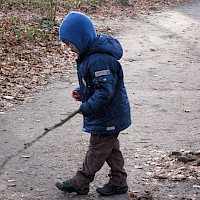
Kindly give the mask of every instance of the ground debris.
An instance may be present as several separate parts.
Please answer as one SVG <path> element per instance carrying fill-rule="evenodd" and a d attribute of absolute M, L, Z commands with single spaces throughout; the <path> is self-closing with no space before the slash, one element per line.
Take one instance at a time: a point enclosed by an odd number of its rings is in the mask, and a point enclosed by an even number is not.
<path fill-rule="evenodd" d="M 199 158 L 200 160 L 200 151 L 194 152 L 189 151 L 187 152 L 173 152 L 168 156 L 173 157 L 179 161 L 182 162 L 186 163 L 195 161 L 197 162 L 196 164 L 198 167 L 198 163 L 197 165 Z"/>
<path fill-rule="evenodd" d="M 188 180 L 200 180 L 200 172 L 198 164 L 197 166 L 197 161 L 199 158 L 199 152 L 173 152 L 171 153 L 163 156 L 158 159 L 159 158 L 153 159 L 147 163 L 152 166 L 149 170 L 150 172 L 145 173 L 152 178 L 156 179 L 165 180 L 177 181 Z M 183 159 L 179 159 L 181 158 L 185 158 L 185 160 Z M 193 157 L 191 159 L 190 155 L 191 156 Z M 184 161 L 187 159 L 187 162 Z"/>
<path fill-rule="evenodd" d="M 132 193 L 130 194 L 130 198 L 136 200 L 153 200 L 153 196 L 151 192 L 152 191 L 146 190 L 145 191 L 141 193 L 137 193 L 136 195 L 136 193 Z"/>
<path fill-rule="evenodd" d="M 23 155 L 22 158 L 30 158 L 32 156 L 28 155 Z"/>

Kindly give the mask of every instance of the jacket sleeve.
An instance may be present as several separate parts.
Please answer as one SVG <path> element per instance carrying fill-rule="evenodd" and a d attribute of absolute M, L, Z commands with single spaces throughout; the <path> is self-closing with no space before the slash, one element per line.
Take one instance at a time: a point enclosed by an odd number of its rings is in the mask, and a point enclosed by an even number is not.
<path fill-rule="evenodd" d="M 80 87 L 77 87 L 74 91 L 78 92 L 79 94 L 80 92 Z"/>
<path fill-rule="evenodd" d="M 97 117 L 102 116 L 110 100 L 111 100 L 115 93 L 117 79 L 117 75 L 112 71 L 111 71 L 109 67 L 108 67 L 95 66 L 91 67 L 90 72 L 94 86 L 94 93 L 88 100 L 88 101 L 81 104 L 81 110 L 84 116 L 87 117 Z"/>

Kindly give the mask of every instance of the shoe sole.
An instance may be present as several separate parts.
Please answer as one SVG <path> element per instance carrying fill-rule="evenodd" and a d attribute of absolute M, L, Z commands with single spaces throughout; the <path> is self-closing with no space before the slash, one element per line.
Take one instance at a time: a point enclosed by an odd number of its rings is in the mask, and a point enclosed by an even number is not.
<path fill-rule="evenodd" d="M 96 191 L 102 195 L 105 196 L 110 196 L 116 194 L 123 194 L 127 193 L 128 189 L 124 189 L 126 190 L 120 191 L 121 190 L 110 192 L 112 193 L 104 193 L 97 190 Z"/>
<path fill-rule="evenodd" d="M 64 192 L 70 193 L 75 192 L 78 194 L 76 195 L 87 195 L 89 191 L 89 189 L 85 191 L 84 190 L 82 191 L 75 189 L 72 188 L 72 189 L 61 188 L 61 185 L 58 183 L 56 183 L 56 187 L 60 190 Z"/>

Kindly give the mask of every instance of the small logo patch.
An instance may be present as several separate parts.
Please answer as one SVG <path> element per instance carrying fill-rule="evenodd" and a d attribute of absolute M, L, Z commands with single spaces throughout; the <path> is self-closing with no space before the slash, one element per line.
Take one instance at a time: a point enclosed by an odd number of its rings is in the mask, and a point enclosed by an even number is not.
<path fill-rule="evenodd" d="M 109 131 L 115 130 L 115 126 L 110 126 L 112 127 L 106 127 L 106 130 Z"/>
<path fill-rule="evenodd" d="M 105 75 L 110 75 L 110 70 L 108 69 L 109 70 L 96 71 L 95 73 L 95 77 L 97 77 Z"/>

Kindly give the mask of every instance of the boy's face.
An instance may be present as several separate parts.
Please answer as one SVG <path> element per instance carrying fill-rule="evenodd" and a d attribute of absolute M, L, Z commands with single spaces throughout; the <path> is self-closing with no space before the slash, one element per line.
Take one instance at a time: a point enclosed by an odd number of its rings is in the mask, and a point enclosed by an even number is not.
<path fill-rule="evenodd" d="M 74 52 L 78 54 L 79 52 L 77 48 L 71 43 L 67 41 L 63 40 L 64 43 Z"/>

